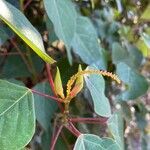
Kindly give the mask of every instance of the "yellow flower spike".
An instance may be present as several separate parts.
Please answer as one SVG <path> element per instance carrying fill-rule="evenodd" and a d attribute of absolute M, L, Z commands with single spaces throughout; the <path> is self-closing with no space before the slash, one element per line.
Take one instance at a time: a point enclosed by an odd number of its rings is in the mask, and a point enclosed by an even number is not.
<path fill-rule="evenodd" d="M 54 81 L 55 89 L 56 94 L 62 98 L 63 100 L 65 98 L 63 89 L 62 82 L 59 69 L 57 66 L 57 69 L 55 79 Z"/>
<path fill-rule="evenodd" d="M 67 98 L 70 97 L 71 90 L 72 86 L 77 78 L 82 75 L 82 76 L 86 74 L 95 74 L 100 75 L 107 76 L 111 78 L 116 81 L 116 82 L 120 84 L 121 82 L 119 78 L 118 79 L 117 75 L 113 74 L 110 72 L 105 71 L 101 70 L 95 70 L 89 69 L 91 70 L 86 70 L 80 71 L 71 77 L 67 84 Z"/>
<path fill-rule="evenodd" d="M 73 88 L 70 93 L 71 98 L 75 97 L 82 89 L 83 88 L 83 84 L 84 80 L 83 79 L 83 75 L 79 75 L 76 79 L 75 84 Z M 81 64 L 80 66 L 79 64 L 78 71 L 79 72 L 83 71 L 82 70 Z"/>

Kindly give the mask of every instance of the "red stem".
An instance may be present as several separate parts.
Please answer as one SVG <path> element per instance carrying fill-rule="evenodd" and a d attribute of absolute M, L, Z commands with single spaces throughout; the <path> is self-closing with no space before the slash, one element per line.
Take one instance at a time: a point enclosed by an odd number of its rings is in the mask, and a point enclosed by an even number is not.
<path fill-rule="evenodd" d="M 60 133 L 63 127 L 63 125 L 61 125 L 56 132 L 55 135 L 52 136 L 51 147 L 50 145 L 50 150 L 54 150 L 54 148 L 55 146 Z"/>
<path fill-rule="evenodd" d="M 65 126 L 71 133 L 77 137 L 79 137 L 81 135 L 80 131 L 78 131 L 76 127 L 70 122 L 69 121 L 69 125 Z"/>
<path fill-rule="evenodd" d="M 70 118 L 69 121 L 73 122 L 77 122 L 88 123 L 92 123 L 90 124 L 94 123 L 98 123 L 105 124 L 107 122 L 108 118 Z"/>
<path fill-rule="evenodd" d="M 58 97 L 57 96 L 57 95 L 55 91 L 54 84 L 51 72 L 50 69 L 51 71 L 50 64 L 46 63 L 46 69 L 48 77 L 49 83 L 53 92 L 54 96 Z M 58 103 L 58 105 L 61 111 L 62 111 L 63 113 L 64 109 L 60 103 Z"/>
<path fill-rule="evenodd" d="M 55 96 L 56 94 L 54 84 L 52 76 L 51 71 L 50 72 L 51 68 L 50 66 L 47 62 L 46 64 L 46 68 L 49 82 L 50 85 Z"/>
<path fill-rule="evenodd" d="M 24 6 L 23 5 L 23 10 L 24 10 L 29 6 L 32 1 L 33 0 L 28 0 Z"/>
<path fill-rule="evenodd" d="M 3 52 L 5 53 L 0 53 L 0 56 L 4 56 L 13 55 L 21 55 L 17 52 Z M 22 54 L 25 55 L 27 54 Z"/>
<path fill-rule="evenodd" d="M 42 93 L 38 91 L 31 89 L 32 92 L 39 95 L 47 98 L 52 99 L 60 103 L 63 102 L 62 99 L 60 99 L 56 97 L 51 96 L 44 93 Z"/>

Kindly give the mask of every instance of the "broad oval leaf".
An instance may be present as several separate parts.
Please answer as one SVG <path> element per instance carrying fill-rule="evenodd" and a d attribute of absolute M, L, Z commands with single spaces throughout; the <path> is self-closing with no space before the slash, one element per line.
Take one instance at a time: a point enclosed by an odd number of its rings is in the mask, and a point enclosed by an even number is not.
<path fill-rule="evenodd" d="M 124 126 L 123 117 L 120 115 L 122 115 L 121 111 L 118 111 L 114 113 L 109 119 L 107 123 L 108 125 L 108 127 L 111 132 L 111 133 L 113 136 L 116 142 L 116 144 L 117 142 L 121 150 L 124 150 Z"/>
<path fill-rule="evenodd" d="M 17 150 L 22 148 L 29 143 L 34 133 L 35 129 L 35 118 L 34 103 L 34 99 L 31 91 L 25 87 L 14 84 L 4 80 L 0 80 L 0 149 L 5 150 L 14 149 L 12 150 Z"/>
<path fill-rule="evenodd" d="M 119 63 L 117 66 L 117 73 L 119 77 L 123 82 L 124 83 L 127 85 L 126 91 L 125 91 L 120 95 L 117 97 L 120 99 L 125 100 L 123 101 L 132 100 L 138 98 L 138 97 L 143 95 L 144 94 L 145 94 L 148 89 L 148 84 L 145 78 L 136 71 L 128 66 L 127 64 L 123 63 Z"/>
<path fill-rule="evenodd" d="M 131 67 L 136 69 L 137 67 L 138 69 L 141 63 L 143 58 L 141 52 L 134 46 L 128 43 L 126 46 L 127 47 L 122 47 L 121 44 L 120 44 L 116 42 L 114 42 L 112 48 L 112 55 L 113 63 L 117 65 L 118 63 L 123 62 L 127 64 Z"/>
<path fill-rule="evenodd" d="M 72 62 L 72 59 L 70 51 L 71 46 L 71 42 L 74 36 L 76 24 L 76 12 L 75 8 L 73 4 L 70 0 L 44 0 L 44 3 L 46 11 L 48 16 L 52 22 L 54 26 L 56 34 L 57 34 L 58 38 L 64 42 L 67 48 L 67 52 L 68 56 L 70 62 Z"/>
<path fill-rule="evenodd" d="M 42 39 L 41 35 L 39 33 L 31 24 L 27 19 L 20 11 L 10 4 L 3 0 L 0 0 L 0 19 L 2 19 L 12 30 L 28 44 L 43 60 L 49 63 L 54 63 L 55 61 L 47 54 L 46 54 Z"/>
<path fill-rule="evenodd" d="M 104 51 L 100 46 L 100 44 L 98 42 L 98 37 L 95 29 L 90 20 L 86 17 L 78 16 L 76 23 L 76 31 L 74 35 L 74 38 L 72 42 L 73 51 L 80 56 L 83 61 L 89 65 L 95 65 L 100 69 L 105 69 L 106 67 L 106 63 Z"/>
<path fill-rule="evenodd" d="M 99 75 L 84 75 L 84 78 L 87 86 L 89 90 L 93 100 L 94 105 L 94 109 L 97 114 L 104 117 L 109 117 L 111 114 L 111 110 L 109 100 L 107 98 L 104 93 L 105 89 L 105 83 L 103 77 Z"/>
<path fill-rule="evenodd" d="M 75 150 L 120 150 L 120 149 L 117 143 L 111 139 L 109 138 L 101 138 L 95 135 L 91 134 L 81 134 L 78 138 L 75 144 L 74 149 Z"/>

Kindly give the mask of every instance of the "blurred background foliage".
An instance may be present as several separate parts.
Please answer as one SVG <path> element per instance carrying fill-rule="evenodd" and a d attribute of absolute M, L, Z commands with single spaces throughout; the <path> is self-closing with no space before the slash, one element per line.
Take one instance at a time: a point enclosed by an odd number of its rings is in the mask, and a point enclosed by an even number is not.
<path fill-rule="evenodd" d="M 98 36 L 98 41 L 105 54 L 106 67 L 100 65 L 99 69 L 105 69 L 112 72 L 116 72 L 123 82 L 123 85 L 116 85 L 108 79 L 106 79 L 106 86 L 105 93 L 109 100 L 113 111 L 120 109 L 123 119 L 124 128 L 123 130 L 125 139 L 124 141 L 125 149 L 132 150 L 150 150 L 150 92 L 149 88 L 150 78 L 150 1 L 148 0 L 76 0 L 72 0 L 75 4 L 77 11 L 79 12 L 84 16 L 88 17 L 94 26 L 95 29 Z M 36 89 L 40 88 L 39 83 L 44 87 L 46 93 L 47 91 L 47 85 L 42 83 L 46 77 L 44 63 L 37 55 L 33 53 L 27 45 L 19 38 L 2 22 L 0 22 L 0 78 L 4 78 L 10 80 L 15 79 L 23 82 L 27 87 L 32 88 L 34 85 Z M 53 70 L 52 70 L 55 74 L 55 65 L 57 65 L 60 69 L 63 85 L 65 85 L 70 76 L 77 72 L 79 62 L 85 69 L 91 58 L 87 58 L 87 53 L 76 53 L 75 50 L 77 46 L 73 46 L 74 50 L 72 50 L 73 60 L 73 65 L 69 64 L 64 44 L 61 40 L 60 42 L 54 31 L 54 28 L 52 23 L 47 16 L 42 0 L 6 0 L 11 4 L 21 10 L 30 21 L 38 30 L 41 34 L 48 54 L 57 60 L 57 64 L 52 66 Z M 90 102 L 91 96 L 88 91 L 88 87 L 85 87 L 84 91 L 76 97 L 77 101 L 74 101 L 71 106 L 71 113 L 77 116 L 93 116 L 93 109 Z M 39 124 L 37 124 L 37 130 L 33 139 L 29 145 L 30 148 L 35 149 L 47 149 L 49 142 L 51 132 L 49 126 L 43 134 L 43 130 Z M 81 123 L 77 125 L 79 129 L 85 133 L 92 133 L 104 136 L 109 134 L 105 125 L 87 125 Z M 75 141 L 74 137 L 66 132 L 63 132 L 57 144 L 57 149 L 71 149 Z M 50 114 L 54 113 L 57 109 L 56 105 L 51 110 Z M 45 109 L 49 109 L 46 103 L 42 108 Z M 37 99 L 36 104 L 37 109 L 40 104 Z M 68 135 L 65 140 L 64 140 L 63 136 Z M 91 54 L 95 54 L 94 48 Z M 42 109 L 39 108 L 39 114 Z"/>

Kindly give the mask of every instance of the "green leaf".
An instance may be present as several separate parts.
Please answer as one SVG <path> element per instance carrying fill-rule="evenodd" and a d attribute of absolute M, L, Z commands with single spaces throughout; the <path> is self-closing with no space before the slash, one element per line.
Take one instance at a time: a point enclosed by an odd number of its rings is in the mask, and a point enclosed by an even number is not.
<path fill-rule="evenodd" d="M 148 84 L 145 78 L 136 71 L 128 66 L 128 65 L 124 63 L 121 63 L 117 64 L 117 74 L 122 81 L 123 81 L 123 83 L 127 85 L 126 90 L 117 98 L 124 100 L 124 101 L 131 100 L 138 98 L 140 96 L 141 96 L 146 93 L 146 92 L 148 88 Z"/>
<path fill-rule="evenodd" d="M 49 150 L 50 143 L 52 135 L 53 129 L 52 120 L 54 116 L 55 118 L 55 114 L 58 108 L 58 106 L 56 102 L 54 100 L 45 98 L 45 97 L 40 96 L 36 94 L 34 94 L 34 98 L 36 99 L 35 104 L 35 110 L 36 118 L 37 120 L 44 130 L 42 135 L 41 138 L 41 146 L 43 150 Z M 34 90 L 36 90 L 49 95 L 52 95 L 52 92 L 48 82 L 46 82 L 48 81 L 37 84 L 34 88 Z M 60 149 L 60 146 L 62 150 L 66 150 L 67 149 L 66 144 L 62 139 L 63 138 L 58 138 L 58 140 L 56 144 L 56 149 Z"/>
<path fill-rule="evenodd" d="M 150 14 L 149 16 L 150 12 L 150 4 L 149 4 L 141 16 L 141 19 L 148 20 L 150 20 Z"/>
<path fill-rule="evenodd" d="M 143 32 L 141 35 L 141 36 L 143 40 L 149 49 L 150 47 L 150 36 L 147 34 Z"/>
<path fill-rule="evenodd" d="M 55 61 L 50 56 L 46 54 L 42 39 L 41 35 L 38 32 L 31 24 L 27 19 L 20 11 L 10 4 L 3 0 L 1 0 L 0 3 L 1 8 L 0 11 L 0 19 L 2 19 L 11 29 L 27 43 L 42 59 L 49 63 L 54 63 Z"/>
<path fill-rule="evenodd" d="M 7 58 L 6 58 L 2 56 L 0 56 L 0 59 L 5 58 L 5 62 L 3 66 L 1 71 L 0 72 L 0 78 L 10 78 L 27 77 L 32 77 L 33 74 L 29 71 L 26 65 L 20 56 L 21 55 L 14 56 L 16 55 L 10 55 L 12 56 L 7 56 Z M 35 70 L 35 74 L 36 72 L 37 74 L 41 72 L 43 68 L 44 64 L 44 62 L 34 53 L 33 52 L 30 56 L 31 60 L 33 64 L 32 64 Z M 29 64 L 31 63 L 27 60 L 27 61 Z"/>
<path fill-rule="evenodd" d="M 6 43 L 6 41 L 9 37 L 7 33 L 6 32 L 4 27 L 0 25 L 0 47 L 5 41 Z"/>
<path fill-rule="evenodd" d="M 11 149 L 16 150 L 20 149 L 24 147 L 29 143 L 34 133 L 35 129 L 35 119 L 34 104 L 34 100 L 33 96 L 31 92 L 28 88 L 21 86 L 2 80 L 0 80 L 0 136 L 0 149 L 7 150 Z"/>
<path fill-rule="evenodd" d="M 120 150 L 119 147 L 116 142 L 109 138 L 101 138 L 95 135 L 89 134 L 81 134 L 78 138 L 75 144 L 74 149 L 75 150 Z"/>
<path fill-rule="evenodd" d="M 141 52 L 134 46 L 128 43 L 127 45 L 126 43 L 126 47 L 122 47 L 119 43 L 115 42 L 114 41 L 112 48 L 112 55 L 113 63 L 117 65 L 118 63 L 123 62 L 129 65 L 130 67 L 135 68 L 139 68 L 139 67 L 141 63 L 143 58 Z"/>
<path fill-rule="evenodd" d="M 121 115 L 122 115 L 121 112 L 122 111 L 117 111 L 119 112 L 115 112 L 109 119 L 107 125 L 108 123 L 108 127 L 111 132 L 111 133 L 113 136 L 116 142 L 116 144 L 117 142 L 121 150 L 124 150 L 124 130 L 123 119 Z"/>
<path fill-rule="evenodd" d="M 56 35 L 58 36 L 58 38 L 64 42 L 67 48 L 67 52 L 68 56 L 70 62 L 72 62 L 72 58 L 70 50 L 71 46 L 71 42 L 74 36 L 76 24 L 76 12 L 75 8 L 73 4 L 70 0 L 44 0 L 44 3 L 46 11 L 48 16 L 52 22 L 54 26 Z"/>
<path fill-rule="evenodd" d="M 64 96 L 64 92 L 62 84 L 62 82 L 59 69 L 57 66 L 57 69 L 54 82 L 56 94 L 59 95 L 62 99 L 66 98 Z"/>
<path fill-rule="evenodd" d="M 76 33 L 75 31 L 73 42 L 72 40 L 72 45 L 74 53 L 78 54 L 84 62 L 88 64 L 89 65 L 96 65 L 99 69 L 101 68 L 105 69 L 106 68 L 106 64 L 105 55 L 103 50 L 98 42 L 98 37 L 96 31 L 93 26 L 91 22 L 87 17 L 83 17 L 79 16 L 76 23 L 77 24 L 76 29 Z"/>
<path fill-rule="evenodd" d="M 135 44 L 137 47 L 142 53 L 145 57 L 150 56 L 150 52 L 147 46 L 143 40 L 141 39 L 139 39 Z"/>
<path fill-rule="evenodd" d="M 35 110 L 36 118 L 43 128 L 48 131 L 48 130 L 51 125 L 51 120 L 54 114 L 57 109 L 57 104 L 52 99 L 48 99 L 44 97 L 40 96 L 36 94 L 34 94 L 34 98 L 36 99 L 35 104 Z M 36 90 L 49 95 L 52 95 L 52 93 L 48 82 L 44 82 L 37 84 L 34 88 L 34 90 Z"/>
<path fill-rule="evenodd" d="M 103 77 L 99 75 L 84 75 L 84 78 L 87 86 L 89 90 L 92 97 L 92 98 L 94 105 L 94 109 L 97 114 L 101 116 L 108 117 L 111 115 L 111 110 L 109 101 L 105 95 L 104 93 L 105 89 L 105 83 Z"/>

